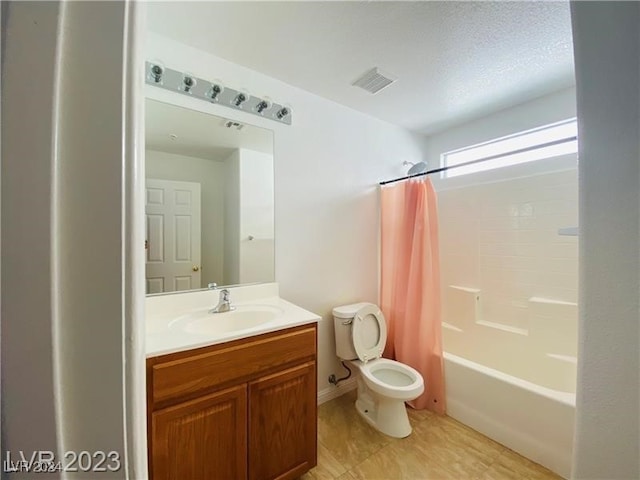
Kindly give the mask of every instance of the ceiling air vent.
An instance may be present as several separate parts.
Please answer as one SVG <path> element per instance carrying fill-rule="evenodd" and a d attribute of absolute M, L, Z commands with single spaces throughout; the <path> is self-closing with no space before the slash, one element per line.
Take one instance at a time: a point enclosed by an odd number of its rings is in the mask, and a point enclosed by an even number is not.
<path fill-rule="evenodd" d="M 386 73 L 383 74 L 377 67 L 374 67 L 359 78 L 351 85 L 359 87 L 374 95 L 398 79 L 395 77 Z"/>

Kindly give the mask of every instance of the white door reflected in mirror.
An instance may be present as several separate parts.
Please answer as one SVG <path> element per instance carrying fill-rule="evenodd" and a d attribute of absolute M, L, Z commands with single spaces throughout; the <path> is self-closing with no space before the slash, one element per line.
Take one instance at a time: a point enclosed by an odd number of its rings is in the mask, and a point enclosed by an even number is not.
<path fill-rule="evenodd" d="M 201 188 L 200 183 L 153 179 L 146 179 L 146 197 L 145 206 L 147 249 L 146 268 L 147 293 L 151 294 L 164 292 L 190 290 L 201 286 L 201 277 L 199 265 L 201 260 Z"/>

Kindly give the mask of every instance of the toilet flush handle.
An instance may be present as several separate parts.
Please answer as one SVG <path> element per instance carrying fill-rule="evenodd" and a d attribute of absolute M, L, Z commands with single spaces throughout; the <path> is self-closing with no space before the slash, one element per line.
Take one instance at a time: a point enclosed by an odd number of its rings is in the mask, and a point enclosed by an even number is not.
<path fill-rule="evenodd" d="M 347 319 L 349 320 L 344 320 L 341 322 L 343 326 L 344 325 L 348 325 L 352 324 L 353 320 L 354 319 Z"/>

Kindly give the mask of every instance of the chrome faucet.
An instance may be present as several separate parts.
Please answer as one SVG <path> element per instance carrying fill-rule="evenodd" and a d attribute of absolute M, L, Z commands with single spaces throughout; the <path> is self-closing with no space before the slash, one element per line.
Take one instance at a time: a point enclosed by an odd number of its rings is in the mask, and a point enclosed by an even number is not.
<path fill-rule="evenodd" d="M 236 309 L 231 304 L 230 297 L 230 293 L 228 289 L 224 289 L 220 291 L 219 303 L 213 308 L 208 313 L 222 313 L 231 311 Z"/>

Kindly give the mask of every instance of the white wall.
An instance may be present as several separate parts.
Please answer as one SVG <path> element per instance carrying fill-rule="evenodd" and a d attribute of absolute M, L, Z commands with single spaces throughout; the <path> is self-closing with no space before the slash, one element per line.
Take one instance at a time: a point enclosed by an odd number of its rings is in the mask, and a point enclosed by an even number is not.
<path fill-rule="evenodd" d="M 240 202 L 241 198 L 240 183 L 240 151 L 236 150 L 225 159 L 225 181 L 226 185 L 224 203 L 224 281 L 223 285 L 234 285 L 239 283 L 240 275 L 240 229 L 241 207 Z"/>
<path fill-rule="evenodd" d="M 151 150 L 146 150 L 146 164 L 145 177 L 158 179 L 196 182 L 201 185 L 201 286 L 205 288 L 210 281 L 223 285 L 224 217 L 224 200 L 225 178 L 224 158 L 220 159 L 206 159 L 173 154 Z"/>
<path fill-rule="evenodd" d="M 274 213 L 273 155 L 246 149 L 240 149 L 240 192 L 241 196 L 240 225 L 240 283 L 248 283 L 273 281 L 275 277 L 274 252 Z"/>
<path fill-rule="evenodd" d="M 168 67 L 191 72 L 204 78 L 220 79 L 229 86 L 247 88 L 252 94 L 269 96 L 278 102 L 289 102 L 293 108 L 293 126 L 288 126 L 216 105 L 212 105 L 163 90 L 147 87 L 147 94 L 157 99 L 257 125 L 274 131 L 275 192 L 276 212 L 276 279 L 283 297 L 322 316 L 319 328 L 319 390 L 329 387 L 327 376 L 332 373 L 342 375 L 343 371 L 336 361 L 331 310 L 335 306 L 358 301 L 378 301 L 378 264 L 377 245 L 378 227 L 377 182 L 402 175 L 406 170 L 402 161 L 420 161 L 423 157 L 424 139 L 403 129 L 367 116 L 264 75 L 155 34 L 149 33 L 147 41 L 147 58 L 162 60 Z"/>
<path fill-rule="evenodd" d="M 52 137 L 54 104 L 55 58 L 57 51 L 57 25 L 61 6 L 57 1 L 45 5 L 12 3 L 4 6 L 3 31 L 2 88 L 2 310 L 2 458 L 6 451 L 33 451 L 39 448 L 56 451 L 61 448 L 57 436 L 59 424 L 55 401 L 56 388 L 52 360 L 54 355 L 51 247 L 53 236 L 49 206 L 52 193 L 51 177 L 53 141 Z M 39 82 L 44 82 L 41 96 L 34 96 L 29 93 L 29 88 L 37 88 Z"/>
<path fill-rule="evenodd" d="M 135 3 L 90 2 L 12 2 L 8 8 L 3 62 L 2 175 L 2 448 L 28 455 L 37 450 L 56 450 L 60 461 L 65 450 L 117 451 L 122 463 L 117 473 L 78 472 L 64 478 L 146 478 L 146 434 L 141 413 L 145 407 L 142 297 L 144 293 L 142 199 L 136 159 L 141 145 L 132 133 L 142 127 L 140 88 L 142 79 L 136 45 L 136 29 L 144 28 Z M 33 478 L 32 473 L 10 475 L 10 478 Z"/>
<path fill-rule="evenodd" d="M 639 278 L 640 156 L 638 135 L 640 130 L 640 64 L 640 5 L 636 2 L 572 2 L 571 8 L 576 67 L 580 148 L 580 302 L 577 409 L 573 477 L 583 479 L 640 479 L 640 343 Z"/>
<path fill-rule="evenodd" d="M 224 226 L 224 282 L 218 285 L 234 285 L 242 283 L 271 282 L 275 281 L 274 242 L 274 173 L 272 155 L 247 149 L 237 149 L 225 160 Z"/>

